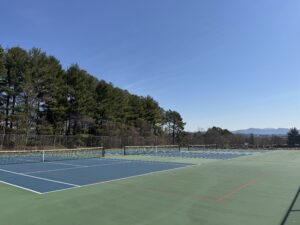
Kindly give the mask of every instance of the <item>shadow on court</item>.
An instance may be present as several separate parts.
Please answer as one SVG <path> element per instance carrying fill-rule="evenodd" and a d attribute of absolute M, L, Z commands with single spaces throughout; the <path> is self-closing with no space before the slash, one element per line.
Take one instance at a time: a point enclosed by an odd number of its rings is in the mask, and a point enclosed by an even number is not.
<path fill-rule="evenodd" d="M 294 223 L 295 219 L 296 218 L 300 218 L 300 197 L 299 199 L 300 191 L 300 186 L 299 188 L 285 216 L 282 221 L 281 225 L 296 224 Z M 299 222 L 299 219 L 296 220 Z"/>

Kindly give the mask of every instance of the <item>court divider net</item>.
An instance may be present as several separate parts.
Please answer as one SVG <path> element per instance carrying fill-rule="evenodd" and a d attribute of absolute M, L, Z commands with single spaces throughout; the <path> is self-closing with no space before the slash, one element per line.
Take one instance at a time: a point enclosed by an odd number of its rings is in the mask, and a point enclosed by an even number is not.
<path fill-rule="evenodd" d="M 152 154 L 167 153 L 171 153 L 180 152 L 180 146 L 178 145 L 159 145 L 157 146 L 125 146 L 124 149 L 124 155 L 135 155 Z"/>

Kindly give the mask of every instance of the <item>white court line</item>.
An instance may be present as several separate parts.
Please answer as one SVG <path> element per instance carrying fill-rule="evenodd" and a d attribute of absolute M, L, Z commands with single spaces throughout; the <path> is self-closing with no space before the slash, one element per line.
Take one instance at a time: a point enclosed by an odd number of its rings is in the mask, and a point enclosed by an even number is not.
<path fill-rule="evenodd" d="M 193 163 L 183 162 L 178 162 L 158 161 L 151 159 L 153 160 L 143 159 L 139 159 L 131 158 L 133 159 L 127 158 L 91 158 L 93 159 L 101 161 L 131 161 L 135 162 L 150 163 L 164 164 L 173 165 L 181 165 L 185 164 L 188 165 Z M 153 156 L 149 156 L 149 158 L 153 158 Z M 175 158 L 177 158 L 176 156 Z M 87 160 L 89 160 L 88 158 Z"/>
<path fill-rule="evenodd" d="M 22 173 L 19 173 L 7 170 L 1 169 L 0 170 L 1 171 L 9 173 L 23 176 L 32 178 L 42 180 L 49 181 L 51 182 L 63 184 L 75 187 L 80 187 L 80 185 L 70 184 L 72 183 L 63 182 L 55 180 L 53 180 L 45 178 L 33 176 Z"/>
<path fill-rule="evenodd" d="M 180 165 L 181 166 L 185 165 L 187 166 L 193 163 L 187 163 L 181 162 L 183 163 L 177 162 L 166 162 L 162 161 L 148 160 L 134 160 L 134 159 L 131 161 L 145 163 L 161 164 L 172 165 L 176 166 Z"/>
<path fill-rule="evenodd" d="M 69 163 L 64 163 L 57 161 L 59 162 L 55 161 L 45 161 L 47 162 L 43 162 L 46 163 L 52 164 L 65 165 L 77 166 L 79 167 L 86 166 L 84 165 L 75 164 Z M 91 160 L 104 161 L 125 161 L 122 159 L 107 159 L 105 160 L 101 158 L 102 159 L 96 158 L 87 158 L 82 160 L 89 160 L 93 159 Z M 76 160 L 75 158 L 74 160 Z M 64 159 L 63 161 L 65 161 Z"/>
<path fill-rule="evenodd" d="M 31 174 L 49 172 L 61 171 L 78 169 L 84 168 L 88 168 L 105 166 L 123 164 L 134 163 L 138 162 L 139 163 L 145 163 L 162 164 L 178 166 L 182 166 L 185 165 L 182 163 L 169 162 L 151 161 L 133 160 L 115 160 L 118 161 L 117 163 L 99 164 L 88 165 L 84 165 L 66 164 L 69 165 L 73 165 L 77 167 L 67 168 L 54 169 L 48 170 L 44 170 L 29 172 L 23 173 L 26 174 Z M 188 164 L 185 164 L 186 165 L 184 166 L 188 166 Z M 118 162 L 120 161 L 122 161 L 122 162 Z"/>
<path fill-rule="evenodd" d="M 16 185 L 8 182 L 3 182 L 5 181 L 0 180 L 0 184 L 1 183 L 15 187 L 28 191 L 38 194 L 42 194 L 42 193 L 31 189 Z"/>
<path fill-rule="evenodd" d="M 195 163 L 182 162 L 178 162 L 158 161 L 151 159 L 153 160 L 143 159 L 133 159 L 135 158 L 129 159 L 131 158 L 123 159 L 113 158 L 109 158 L 103 159 L 105 158 L 100 158 L 96 160 L 106 160 L 123 161 L 129 161 L 129 160 L 134 162 L 151 163 L 163 164 L 172 165 L 182 165 L 184 164 L 188 166 L 188 165 L 193 164 Z M 153 156 L 147 156 L 147 158 L 153 158 Z M 174 158 L 173 156 L 172 158 Z M 177 158 L 176 156 L 175 158 Z"/>
<path fill-rule="evenodd" d="M 63 163 L 59 161 L 47 161 L 43 163 L 55 164 L 62 165 L 80 166 L 78 167 L 85 166 L 85 165 L 74 164 L 70 163 Z M 81 160 L 88 160 L 86 161 L 90 160 L 105 161 L 124 161 L 124 159 L 105 159 L 105 160 L 102 158 L 85 158 Z M 70 159 L 73 160 L 77 160 L 75 159 Z M 67 161 L 65 160 L 64 160 L 62 161 Z"/>
<path fill-rule="evenodd" d="M 73 187 L 56 190 L 52 191 L 46 192 L 41 193 L 41 195 L 46 194 L 58 192 L 66 190 L 71 190 L 84 187 L 90 186 L 107 183 L 124 180 L 133 178 L 138 177 L 150 175 L 161 173 L 168 172 L 175 170 L 187 168 L 195 166 L 199 166 L 201 164 L 194 164 L 192 165 L 187 165 L 180 167 L 169 169 L 157 171 L 145 173 L 137 175 L 130 176 L 121 178 L 104 181 L 89 184 L 78 186 L 80 187 Z"/>
<path fill-rule="evenodd" d="M 6 182 L 0 180 L 2 183 L 16 187 L 32 192 L 38 194 L 44 194 L 62 191 L 72 189 L 83 187 L 85 187 L 99 184 L 112 182 L 116 181 L 129 179 L 131 178 L 149 175 L 159 173 L 168 172 L 173 170 L 186 168 L 194 166 L 199 166 L 200 164 L 187 165 L 183 165 L 183 163 L 179 163 L 154 161 L 134 160 L 127 160 L 126 158 L 126 163 L 138 162 L 157 163 L 166 164 L 181 165 L 183 166 L 175 168 L 145 173 L 139 175 L 135 175 L 111 180 L 98 182 L 84 185 L 81 186 L 63 182 L 48 179 L 39 177 L 31 176 L 23 173 L 19 173 L 11 171 L 0 169 L 1 170 L 5 172 L 6 172 L 19 175 L 26 176 L 38 179 L 45 180 L 58 183 L 66 184 L 71 186 L 73 186 L 69 188 L 65 188 L 57 190 L 46 192 L 41 192 L 35 191 L 31 189 L 20 186 Z M 115 163 L 99 165 L 93 165 L 96 166 L 101 166 L 119 164 L 124 164 L 125 160 L 121 159 L 110 159 L 108 160 L 123 161 L 122 163 Z M 77 167 L 75 168 L 66 168 L 63 170 L 70 169 L 77 169 L 81 167 Z M 92 167 L 90 166 L 84 166 L 87 167 Z"/>
<path fill-rule="evenodd" d="M 81 166 L 69 168 L 54 169 L 50 170 L 44 170 L 29 172 L 23 174 L 31 174 L 38 173 L 49 172 L 60 171 L 71 170 L 84 168 L 97 167 L 113 165 L 121 164 L 125 164 L 132 163 L 132 161 L 127 161 L 129 162 L 112 163 L 106 164 L 98 164 L 86 166 L 83 165 Z"/>
<path fill-rule="evenodd" d="M 52 164 L 63 165 L 72 166 L 76 166 L 80 167 L 84 165 L 73 164 L 69 163 L 67 163 L 55 162 L 57 161 L 53 162 L 47 161 L 43 163 Z"/>

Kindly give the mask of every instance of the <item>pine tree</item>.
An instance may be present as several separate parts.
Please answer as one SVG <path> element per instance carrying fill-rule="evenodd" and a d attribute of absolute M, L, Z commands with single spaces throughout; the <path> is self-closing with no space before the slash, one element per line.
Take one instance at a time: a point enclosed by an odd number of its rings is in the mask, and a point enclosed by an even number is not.
<path fill-rule="evenodd" d="M 288 145 L 293 147 L 295 146 L 299 146 L 300 142 L 300 138 L 299 131 L 298 132 L 297 128 L 291 128 L 289 132 L 288 133 Z"/>
<path fill-rule="evenodd" d="M 8 128 L 13 129 L 14 127 L 18 130 L 20 126 L 20 122 L 23 117 L 22 111 L 23 89 L 22 87 L 24 83 L 26 74 L 26 70 L 28 65 L 28 55 L 26 51 L 18 47 L 9 49 L 6 53 L 6 61 L 5 65 L 7 73 L 4 79 L 4 90 L 3 95 L 5 95 L 5 127 L 8 132 Z"/>
<path fill-rule="evenodd" d="M 66 88 L 64 84 L 63 78 L 63 72 L 59 61 L 52 56 L 47 56 L 45 52 L 43 52 L 39 49 L 34 48 L 29 51 L 30 61 L 30 65 L 27 71 L 26 90 L 31 90 L 33 94 L 34 102 L 32 106 L 31 115 L 35 115 L 33 119 L 36 126 L 36 134 L 51 134 L 57 132 L 61 133 L 63 124 L 62 122 L 63 118 L 59 114 L 65 111 L 61 104 L 64 97 L 62 95 L 66 95 Z M 57 120 L 59 116 L 61 121 Z"/>
<path fill-rule="evenodd" d="M 4 50 L 0 45 L 0 121 L 4 120 L 5 116 L 5 109 L 4 111 L 6 96 L 6 82 L 7 72 L 5 66 L 5 54 Z M 1 132 L 3 129 L 4 131 L 4 125 L 3 127 L 1 122 L 0 125 Z"/>
<path fill-rule="evenodd" d="M 63 70 L 58 60 L 54 57 L 49 55 L 37 48 L 33 48 L 28 51 L 15 47 L 5 50 L 0 47 L 0 125 L 4 127 L 6 132 L 45 134 L 82 134 L 134 136 L 139 135 L 145 136 L 162 135 L 165 122 L 165 112 L 153 98 L 149 96 L 144 97 L 130 94 L 129 92 L 113 86 L 113 85 L 102 80 L 98 80 L 80 68 L 77 64 L 71 65 L 67 71 Z M 178 141 L 183 131 L 184 124 L 179 113 L 171 111 L 166 114 L 170 120 L 167 121 L 169 127 L 172 131 L 173 141 Z"/>
<path fill-rule="evenodd" d="M 178 112 L 169 110 L 166 112 L 165 119 L 165 120 L 167 128 L 167 132 L 169 136 L 171 136 L 173 144 L 178 143 L 183 134 L 185 124 L 181 116 Z"/>
<path fill-rule="evenodd" d="M 78 65 L 73 65 L 66 71 L 67 95 L 67 122 L 66 120 L 67 128 L 66 133 L 71 134 L 86 133 L 88 130 L 88 126 L 93 123 L 93 115 L 95 110 L 96 104 L 95 97 L 95 93 L 97 82 L 97 80 L 86 73 L 86 71 L 80 69 Z"/>

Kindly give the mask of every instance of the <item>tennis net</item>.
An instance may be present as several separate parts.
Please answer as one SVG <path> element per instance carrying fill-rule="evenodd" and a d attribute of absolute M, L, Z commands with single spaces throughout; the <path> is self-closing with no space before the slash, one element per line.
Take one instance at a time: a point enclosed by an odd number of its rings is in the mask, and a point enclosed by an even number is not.
<path fill-rule="evenodd" d="M 73 160 L 80 159 L 97 158 L 104 157 L 105 153 L 103 147 L 95 147 L 91 148 L 86 148 L 68 149 L 64 149 L 42 150 L 32 150 L 10 151 L 0 151 L 0 165 L 15 164 L 29 163 L 42 162 L 61 161 L 66 160 Z"/>
<path fill-rule="evenodd" d="M 199 151 L 210 150 L 217 149 L 217 145 L 215 144 L 211 144 L 207 145 L 188 145 L 188 151 Z"/>
<path fill-rule="evenodd" d="M 124 149 L 124 155 L 133 155 L 156 154 L 169 153 L 173 153 L 180 152 L 180 146 L 178 145 L 160 145 L 158 146 L 125 146 Z"/>

